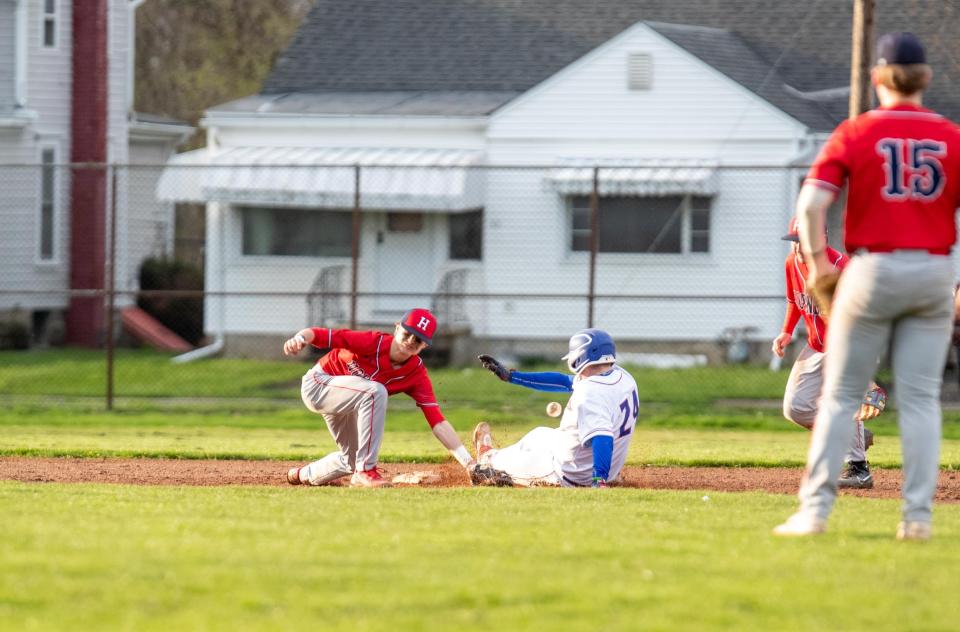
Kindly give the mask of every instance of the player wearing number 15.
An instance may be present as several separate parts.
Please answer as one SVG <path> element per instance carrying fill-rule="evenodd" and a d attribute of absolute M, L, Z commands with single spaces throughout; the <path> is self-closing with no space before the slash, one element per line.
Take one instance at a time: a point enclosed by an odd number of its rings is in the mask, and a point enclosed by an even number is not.
<path fill-rule="evenodd" d="M 598 329 L 585 329 L 570 337 L 568 354 L 563 357 L 573 375 L 552 372 L 526 373 L 507 369 L 491 356 L 479 356 L 482 365 L 502 380 L 537 390 L 572 393 L 564 411 L 559 428 L 538 427 L 529 432 L 516 444 L 500 449 L 494 447 L 488 424 L 482 421 L 475 430 L 474 437 L 479 464 L 509 475 L 513 482 L 522 485 L 558 485 L 566 487 L 606 487 L 608 481 L 616 480 L 624 464 L 638 415 L 639 403 L 636 383 L 631 375 L 617 365 L 615 345 L 608 333 Z"/>
<path fill-rule="evenodd" d="M 878 363 L 889 343 L 903 445 L 903 516 L 896 536 L 901 539 L 929 539 L 933 496 L 937 482 L 941 425 L 940 388 L 952 322 L 954 269 L 949 253 L 956 239 L 955 210 L 960 202 L 960 129 L 949 120 L 921 106 L 922 94 L 932 76 L 922 44 L 910 33 L 888 33 L 877 40 L 877 64 L 870 73 L 881 107 L 842 123 L 827 141 L 803 185 L 797 203 L 801 249 L 810 269 L 808 283 L 814 287 L 829 287 L 819 277 L 831 273 L 823 230 L 825 211 L 846 181 L 849 187 L 845 216 L 845 248 L 854 256 L 841 275 L 829 314 L 828 349 L 821 403 L 814 424 L 806 471 L 800 490 L 801 510 L 773 531 L 779 535 L 807 535 L 823 531 L 834 502 L 843 454 L 854 430 L 853 417 Z"/>

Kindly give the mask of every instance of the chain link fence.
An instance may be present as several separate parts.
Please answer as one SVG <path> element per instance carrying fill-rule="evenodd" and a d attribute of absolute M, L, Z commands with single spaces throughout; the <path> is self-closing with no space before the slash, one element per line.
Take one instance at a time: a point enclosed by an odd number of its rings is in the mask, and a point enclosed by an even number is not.
<path fill-rule="evenodd" d="M 790 245 L 782 240 L 805 167 L 727 167 L 699 162 L 482 166 L 456 156 L 442 164 L 322 164 L 288 155 L 284 164 L 59 165 L 45 156 L 39 165 L 0 165 L 5 226 L 0 245 L 0 348 L 24 351 L 80 347 L 103 355 L 107 395 L 136 395 L 112 369 L 115 354 L 153 348 L 152 362 L 186 361 L 217 357 L 280 360 L 282 340 L 306 325 L 389 330 L 409 307 L 428 307 L 438 315 L 441 335 L 426 359 L 434 364 L 469 365 L 478 352 L 492 353 L 514 363 L 543 360 L 556 364 L 570 335 L 583 327 L 603 327 L 615 337 L 622 362 L 639 367 L 712 369 L 690 374 L 701 380 L 727 381 L 735 364 L 783 371 L 805 342 L 802 324 L 783 363 L 769 352 L 784 317 L 784 260 Z M 831 244 L 841 247 L 839 204 L 829 215 Z M 0 391 L 15 396 L 18 387 L 7 384 Z"/>

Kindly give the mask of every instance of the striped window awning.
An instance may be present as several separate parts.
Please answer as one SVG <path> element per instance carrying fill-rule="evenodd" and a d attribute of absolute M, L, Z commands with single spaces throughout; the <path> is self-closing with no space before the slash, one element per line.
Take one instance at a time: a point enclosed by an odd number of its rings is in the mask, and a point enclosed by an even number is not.
<path fill-rule="evenodd" d="M 653 197 L 673 195 L 695 195 L 712 196 L 717 190 L 716 163 L 697 160 L 578 159 L 567 161 L 549 171 L 545 179 L 545 186 L 563 195 L 591 195 L 594 184 L 594 172 L 597 168 L 598 193 L 603 196 L 632 196 Z"/>
<path fill-rule="evenodd" d="M 463 212 L 483 207 L 484 169 L 475 167 L 483 161 L 482 151 L 453 149 L 250 147 L 235 147 L 216 151 L 206 148 L 178 154 L 169 160 L 158 183 L 157 194 L 160 200 L 176 202 L 221 202 L 237 204 L 259 204 L 332 208 L 350 208 L 354 206 L 357 170 L 360 166 L 360 206 L 365 210 L 389 210 Z"/>

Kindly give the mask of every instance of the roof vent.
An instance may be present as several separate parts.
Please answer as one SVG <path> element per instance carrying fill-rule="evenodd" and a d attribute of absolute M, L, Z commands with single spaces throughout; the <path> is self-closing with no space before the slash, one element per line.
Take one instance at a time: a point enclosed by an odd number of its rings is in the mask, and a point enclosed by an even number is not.
<path fill-rule="evenodd" d="M 648 53 L 630 53 L 628 56 L 628 88 L 635 91 L 644 90 L 650 90 L 652 86 L 652 77 L 653 72 L 652 61 L 652 55 Z"/>

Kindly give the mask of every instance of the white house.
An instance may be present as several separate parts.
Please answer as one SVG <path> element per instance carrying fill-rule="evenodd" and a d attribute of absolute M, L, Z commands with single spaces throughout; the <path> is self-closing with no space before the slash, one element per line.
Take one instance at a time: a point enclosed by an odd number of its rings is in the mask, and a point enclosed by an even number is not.
<path fill-rule="evenodd" d="M 66 312 L 71 323 L 69 290 L 102 287 L 105 240 L 105 210 L 110 190 L 100 170 L 87 170 L 79 176 L 64 165 L 81 161 L 118 163 L 164 161 L 191 129 L 182 122 L 132 112 L 133 24 L 136 8 L 143 0 L 104 0 L 79 4 L 65 0 L 0 0 L 0 165 L 0 214 L 5 220 L 0 236 L 0 313 L 31 320 L 35 337 L 43 339 L 48 322 Z M 123 171 L 117 193 L 118 212 L 116 286 L 120 290 L 136 290 L 138 265 L 147 255 L 168 252 L 172 242 L 173 205 L 155 199 L 156 171 Z M 94 344 L 102 337 L 102 308 L 93 305 L 95 319 L 81 318 L 85 323 L 68 332 L 77 343 Z M 95 171 L 93 187 L 88 179 Z"/>
<path fill-rule="evenodd" d="M 292 332 L 311 319 L 344 324 L 346 299 L 327 300 L 324 310 L 311 310 L 307 292 L 350 290 L 350 240 L 356 164 L 360 166 L 359 322 L 387 324 L 408 306 L 436 304 L 448 321 L 468 325 L 474 337 L 518 351 L 555 341 L 586 325 L 589 272 L 590 197 L 594 166 L 599 166 L 600 220 L 593 321 L 624 341 L 713 342 L 725 328 L 752 327 L 757 341 L 775 337 L 782 317 L 784 234 L 803 169 L 846 110 L 846 22 L 812 27 L 806 14 L 816 3 L 776 6 L 758 0 L 727 8 L 691 2 L 550 2 L 539 0 L 461 4 L 387 0 L 355 6 L 319 1 L 258 94 L 207 110 L 208 148 L 175 157 L 157 189 L 164 201 L 207 201 L 207 289 L 220 292 L 277 292 L 291 295 L 207 300 L 207 329 L 233 341 Z M 938 23 L 918 2 L 892 6 L 887 20 L 914 10 L 925 28 Z M 434 295 L 452 291 L 481 294 L 454 309 Z M 941 108 L 959 110 L 957 94 L 931 93 Z M 833 35 L 832 50 L 817 49 Z"/>

